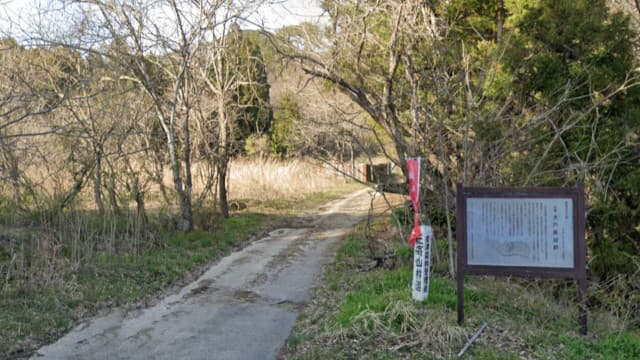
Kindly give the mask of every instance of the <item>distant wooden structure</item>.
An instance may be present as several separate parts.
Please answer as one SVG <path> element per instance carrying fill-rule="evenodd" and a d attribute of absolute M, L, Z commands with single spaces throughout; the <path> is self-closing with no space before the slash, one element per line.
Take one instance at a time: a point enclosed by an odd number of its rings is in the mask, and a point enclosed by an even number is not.
<path fill-rule="evenodd" d="M 391 174 L 394 166 L 390 163 L 378 164 L 354 163 L 355 164 L 347 163 L 336 163 L 330 165 L 335 171 L 336 176 L 340 177 L 349 178 L 366 183 L 371 182 L 376 183 L 385 181 Z"/>

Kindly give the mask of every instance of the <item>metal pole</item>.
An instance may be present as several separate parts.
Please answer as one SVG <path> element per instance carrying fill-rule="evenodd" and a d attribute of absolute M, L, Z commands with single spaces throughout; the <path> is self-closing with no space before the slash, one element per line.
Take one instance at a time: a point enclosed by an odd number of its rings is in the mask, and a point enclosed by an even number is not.
<path fill-rule="evenodd" d="M 580 304 L 579 303 L 580 311 L 579 319 L 580 325 L 580 335 L 585 336 L 587 335 L 588 328 L 587 327 L 587 282 L 586 278 L 582 278 L 578 280 L 579 290 L 579 294 L 580 294 L 579 298 Z"/>
<path fill-rule="evenodd" d="M 463 272 L 464 267 L 462 253 L 464 250 L 462 246 L 462 236 L 465 236 L 466 226 L 460 226 L 466 219 L 465 214 L 463 214 L 463 204 L 464 200 L 463 191 L 463 185 L 458 182 L 456 192 L 456 209 L 457 215 L 456 220 L 458 225 L 456 228 L 457 250 L 457 270 L 456 274 L 457 282 L 457 304 L 458 324 L 462 325 L 464 321 L 464 270 Z"/>
<path fill-rule="evenodd" d="M 460 267 L 459 266 L 457 273 L 457 303 L 458 325 L 462 325 L 464 321 L 464 295 L 463 291 L 464 285 L 464 276 Z"/>

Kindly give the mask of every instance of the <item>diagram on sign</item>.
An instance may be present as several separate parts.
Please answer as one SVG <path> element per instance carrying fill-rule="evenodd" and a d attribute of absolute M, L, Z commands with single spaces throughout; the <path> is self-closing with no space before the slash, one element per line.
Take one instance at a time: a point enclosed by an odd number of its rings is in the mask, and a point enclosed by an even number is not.
<path fill-rule="evenodd" d="M 467 198 L 467 252 L 468 264 L 473 265 L 548 267 L 569 268 L 574 267 L 573 240 L 573 204 L 571 198 Z"/>

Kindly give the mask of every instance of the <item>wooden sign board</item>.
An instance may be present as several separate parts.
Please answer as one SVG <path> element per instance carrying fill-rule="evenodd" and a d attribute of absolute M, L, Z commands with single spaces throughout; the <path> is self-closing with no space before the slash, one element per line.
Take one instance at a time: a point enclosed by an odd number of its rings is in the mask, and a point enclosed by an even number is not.
<path fill-rule="evenodd" d="M 585 214 L 584 191 L 582 187 L 574 188 L 490 188 L 464 187 L 459 184 L 457 190 L 457 221 L 458 271 L 457 275 L 458 289 L 458 320 L 461 324 L 464 319 L 463 301 L 464 274 L 479 275 L 541 277 L 569 278 L 578 280 L 581 298 L 580 332 L 586 335 L 586 271 Z"/>

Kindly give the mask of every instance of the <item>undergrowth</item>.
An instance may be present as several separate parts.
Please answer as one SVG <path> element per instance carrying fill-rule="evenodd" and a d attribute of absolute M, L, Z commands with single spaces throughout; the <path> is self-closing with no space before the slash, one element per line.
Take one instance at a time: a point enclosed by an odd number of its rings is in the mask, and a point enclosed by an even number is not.
<path fill-rule="evenodd" d="M 457 324 L 455 281 L 446 276 L 446 269 L 436 266 L 432 274 L 429 296 L 424 302 L 414 302 L 411 297 L 410 284 L 412 275 L 410 258 L 405 243 L 389 236 L 387 219 L 383 219 L 373 226 L 375 239 L 383 238 L 395 249 L 399 259 L 390 267 L 371 266 L 372 261 L 368 256 L 364 225 L 360 227 L 337 251 L 335 263 L 328 268 L 324 276 L 324 285 L 316 289 L 313 301 L 301 315 L 281 355 L 285 359 L 396 359 L 400 358 L 423 359 L 455 358 L 469 338 L 485 321 L 488 326 L 463 357 L 473 359 L 508 359 L 531 358 L 554 359 L 640 359 L 640 333 L 638 328 L 629 327 L 624 318 L 602 308 L 591 308 L 589 314 L 589 336 L 579 336 L 576 284 L 562 280 L 529 280 L 487 277 L 469 277 L 465 279 L 465 310 L 466 322 L 461 326 Z"/>

